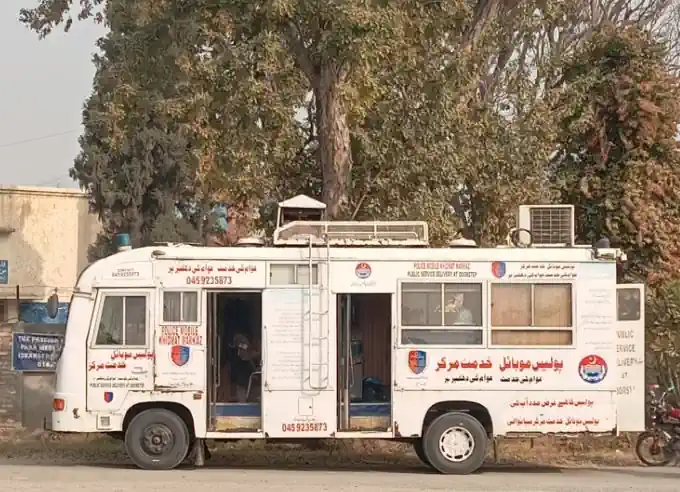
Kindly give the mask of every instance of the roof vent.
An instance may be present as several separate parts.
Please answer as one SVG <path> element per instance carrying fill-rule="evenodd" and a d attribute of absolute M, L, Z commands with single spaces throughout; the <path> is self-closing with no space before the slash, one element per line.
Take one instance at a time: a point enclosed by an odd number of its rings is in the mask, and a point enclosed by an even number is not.
<path fill-rule="evenodd" d="M 477 243 L 471 239 L 461 238 L 457 238 L 449 242 L 449 247 L 454 248 L 472 248 L 477 247 Z"/>
<path fill-rule="evenodd" d="M 323 203 L 305 195 L 298 195 L 290 199 L 278 203 L 277 223 L 276 225 L 277 229 L 295 221 L 320 221 L 324 220 L 325 216 L 326 205 Z"/>
<path fill-rule="evenodd" d="M 240 238 L 236 241 L 235 246 L 240 247 L 261 247 L 265 245 L 264 239 L 254 236 Z"/>

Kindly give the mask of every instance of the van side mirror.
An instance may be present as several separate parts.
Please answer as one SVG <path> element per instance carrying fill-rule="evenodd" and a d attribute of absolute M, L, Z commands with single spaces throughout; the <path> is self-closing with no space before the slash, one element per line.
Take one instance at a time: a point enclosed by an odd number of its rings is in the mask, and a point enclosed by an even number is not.
<path fill-rule="evenodd" d="M 47 302 L 47 313 L 49 317 L 53 319 L 57 317 L 59 309 L 59 300 L 57 295 L 55 291 L 48 299 Z"/>

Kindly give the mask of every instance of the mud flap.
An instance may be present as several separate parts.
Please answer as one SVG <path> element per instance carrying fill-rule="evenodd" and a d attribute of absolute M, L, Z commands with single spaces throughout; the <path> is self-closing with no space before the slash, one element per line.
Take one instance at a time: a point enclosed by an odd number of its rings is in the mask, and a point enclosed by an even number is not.
<path fill-rule="evenodd" d="M 205 466 L 206 457 L 210 453 L 207 449 L 207 445 L 204 439 L 195 439 L 192 451 L 192 459 L 194 466 L 199 467 Z"/>

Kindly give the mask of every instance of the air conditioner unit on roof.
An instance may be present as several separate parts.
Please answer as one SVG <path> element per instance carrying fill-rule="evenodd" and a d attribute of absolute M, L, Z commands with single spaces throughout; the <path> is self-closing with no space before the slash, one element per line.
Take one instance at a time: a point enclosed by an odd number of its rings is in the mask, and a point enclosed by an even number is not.
<path fill-rule="evenodd" d="M 533 247 L 574 247 L 575 233 L 574 210 L 573 205 L 523 205 L 519 207 L 518 227 L 531 231 Z"/>

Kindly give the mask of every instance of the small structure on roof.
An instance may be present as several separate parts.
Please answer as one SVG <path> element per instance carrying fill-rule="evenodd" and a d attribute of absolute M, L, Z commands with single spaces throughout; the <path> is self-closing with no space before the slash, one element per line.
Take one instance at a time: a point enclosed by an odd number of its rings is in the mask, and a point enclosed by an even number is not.
<path fill-rule="evenodd" d="M 326 204 L 305 195 L 299 195 L 278 204 L 277 225 L 273 238 L 274 246 L 328 246 L 332 245 L 343 246 L 429 246 L 428 224 L 421 221 L 326 221 Z"/>
<path fill-rule="evenodd" d="M 301 194 L 278 203 L 277 223 L 276 225 L 277 229 L 288 223 L 296 221 L 306 221 L 317 222 L 325 220 L 326 205 L 324 203 L 307 196 Z"/>

